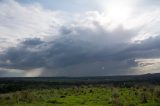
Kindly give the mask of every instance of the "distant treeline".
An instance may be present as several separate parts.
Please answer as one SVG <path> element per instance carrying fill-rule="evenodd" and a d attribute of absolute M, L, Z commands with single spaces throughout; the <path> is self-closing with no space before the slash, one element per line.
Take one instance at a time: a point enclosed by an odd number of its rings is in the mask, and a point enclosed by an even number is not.
<path fill-rule="evenodd" d="M 96 77 L 38 77 L 32 78 L 34 77 L 26 78 L 0 78 L 0 93 L 6 93 L 10 92 L 19 91 L 27 89 L 44 89 L 68 87 L 77 86 L 89 85 L 90 86 L 105 86 L 124 87 L 128 87 L 145 86 L 156 85 L 160 85 L 160 74 L 147 74 L 143 75 L 125 76 L 120 76 Z"/>

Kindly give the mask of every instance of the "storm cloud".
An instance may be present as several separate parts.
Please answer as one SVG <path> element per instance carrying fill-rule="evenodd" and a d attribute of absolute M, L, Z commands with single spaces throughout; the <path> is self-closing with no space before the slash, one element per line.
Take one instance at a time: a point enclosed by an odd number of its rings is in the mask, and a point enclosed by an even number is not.
<path fill-rule="evenodd" d="M 159 48 L 158 44 L 160 39 L 157 39 L 160 37 L 151 38 L 147 39 L 139 44 L 132 43 L 128 42 L 134 35 L 135 33 L 130 30 L 126 30 L 121 27 L 119 27 L 113 31 L 109 31 L 105 30 L 99 25 L 95 24 L 95 29 L 80 27 L 73 27 L 71 28 L 63 26 L 60 30 L 60 35 L 52 40 L 48 41 L 41 40 L 40 38 L 26 39 L 20 43 L 15 47 L 9 48 L 3 52 L 0 56 L 0 67 L 12 69 L 27 70 L 25 71 L 42 68 L 43 70 L 40 75 L 43 76 L 78 76 L 101 75 L 127 74 L 133 73 L 136 71 L 131 69 L 137 66 L 136 59 L 139 58 L 149 58 L 155 56 L 159 56 Z M 124 39 L 115 39 L 117 35 L 129 36 Z M 153 50 L 157 50 L 156 52 Z M 149 53 L 155 53 L 154 54 Z"/>

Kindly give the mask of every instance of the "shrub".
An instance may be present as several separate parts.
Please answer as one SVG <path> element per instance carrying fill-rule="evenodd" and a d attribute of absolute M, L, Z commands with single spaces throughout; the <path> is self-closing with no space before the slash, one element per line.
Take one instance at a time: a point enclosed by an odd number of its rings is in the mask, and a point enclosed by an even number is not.
<path fill-rule="evenodd" d="M 48 103 L 57 104 L 61 104 L 63 103 L 56 100 L 49 100 Z"/>
<path fill-rule="evenodd" d="M 147 95 L 144 91 L 141 95 L 141 99 L 140 97 L 141 103 L 147 103 L 148 101 Z"/>
<path fill-rule="evenodd" d="M 35 101 L 36 97 L 37 96 L 35 96 L 31 93 L 28 91 L 24 91 L 20 92 L 16 95 L 19 96 L 18 99 L 19 101 L 23 102 L 30 103 L 34 101 Z"/>

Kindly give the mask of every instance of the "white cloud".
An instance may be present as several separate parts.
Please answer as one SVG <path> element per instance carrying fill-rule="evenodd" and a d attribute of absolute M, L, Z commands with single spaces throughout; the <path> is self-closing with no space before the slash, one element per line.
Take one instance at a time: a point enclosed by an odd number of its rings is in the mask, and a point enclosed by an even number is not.
<path fill-rule="evenodd" d="M 102 8 L 102 12 L 106 13 L 105 14 L 106 19 L 104 20 L 111 24 L 109 26 L 112 28 L 114 28 L 118 26 L 118 25 L 122 25 L 125 29 L 134 29 L 136 28 L 140 30 L 138 32 L 132 40 L 132 41 L 143 40 L 144 40 L 152 36 L 156 36 L 160 33 L 159 29 L 160 25 L 160 9 L 158 5 L 159 3 L 159 1 L 140 0 L 125 0 L 121 1 L 115 0 L 102 0 L 100 3 L 99 1 L 96 3 L 99 3 L 101 7 L 98 8 Z"/>
<path fill-rule="evenodd" d="M 4 0 L 0 2 L 0 36 L 0 50 L 2 50 L 6 48 L 7 47 L 16 45 L 17 43 L 25 38 L 34 38 L 34 37 L 51 40 L 49 39 L 54 37 L 54 35 L 58 35 L 59 31 L 59 29 L 63 26 L 76 27 L 80 27 L 98 30 L 96 26 L 100 25 L 103 30 L 111 31 L 115 31 L 116 28 L 122 27 L 124 29 L 131 30 L 135 31 L 134 36 L 127 36 L 132 39 L 126 39 L 126 36 L 121 35 L 113 37 L 115 39 L 121 39 L 130 40 L 126 42 L 128 42 L 132 41 L 143 40 L 151 36 L 155 36 L 159 34 L 160 19 L 159 15 L 160 13 L 160 9 L 156 7 L 154 8 L 147 8 L 143 9 L 135 5 L 139 3 L 141 3 L 136 0 L 135 2 L 131 1 L 125 2 L 124 6 L 131 6 L 128 8 L 132 9 L 132 13 L 124 14 L 123 12 L 120 5 L 119 9 L 122 12 L 118 13 L 117 9 L 113 9 L 120 2 L 112 1 L 104 1 L 97 3 L 97 6 L 102 6 L 103 10 L 101 12 L 97 11 L 87 11 L 84 13 L 77 13 L 71 14 L 66 11 L 65 12 L 61 12 L 52 10 L 48 10 L 44 8 L 39 4 L 21 4 L 13 0 L 8 0 L 4 1 Z M 107 15 L 109 14 L 105 12 L 105 8 L 103 8 L 104 4 L 108 4 L 106 5 L 112 4 L 113 6 L 114 7 L 110 9 L 116 10 L 118 14 L 114 16 L 116 16 L 121 13 L 123 13 L 119 16 L 127 15 L 131 15 L 124 20 L 119 19 L 118 23 L 114 19 L 118 20 L 118 16 L 113 18 L 113 20 Z M 123 4 L 124 0 L 122 3 Z"/>
<path fill-rule="evenodd" d="M 34 37 L 43 38 L 46 36 L 54 35 L 57 31 L 57 29 L 63 22 L 62 17 L 60 12 L 55 12 L 48 10 L 44 9 L 44 8 L 37 4 L 28 5 L 24 5 L 20 4 L 13 0 L 8 0 L 6 1 L 1 1 L 0 4 L 0 39 L 1 49 L 6 47 L 12 45 L 12 46 L 16 44 L 17 40 L 21 40 L 25 38 L 32 38 Z"/>
<path fill-rule="evenodd" d="M 34 69 L 26 71 L 24 75 L 26 76 L 24 77 L 37 77 L 41 75 L 44 70 L 43 68 L 38 68 Z"/>
<path fill-rule="evenodd" d="M 147 59 L 136 59 L 135 61 L 138 65 L 138 66 L 133 68 L 136 70 L 137 70 L 138 73 L 143 73 L 141 74 L 148 73 L 158 73 L 160 70 L 160 58 L 149 58 Z"/>

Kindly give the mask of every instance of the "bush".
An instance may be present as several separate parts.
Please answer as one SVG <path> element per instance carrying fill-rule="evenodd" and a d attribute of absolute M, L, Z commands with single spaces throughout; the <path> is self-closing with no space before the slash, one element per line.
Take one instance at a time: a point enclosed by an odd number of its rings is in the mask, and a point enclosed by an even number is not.
<path fill-rule="evenodd" d="M 22 102 L 30 103 L 35 101 L 36 97 L 37 96 L 35 96 L 31 93 L 28 91 L 21 91 L 23 92 L 19 92 L 14 95 L 17 100 L 17 101 Z"/>
<path fill-rule="evenodd" d="M 148 101 L 147 95 L 144 91 L 141 95 L 141 99 L 140 97 L 141 103 L 147 103 Z"/>

